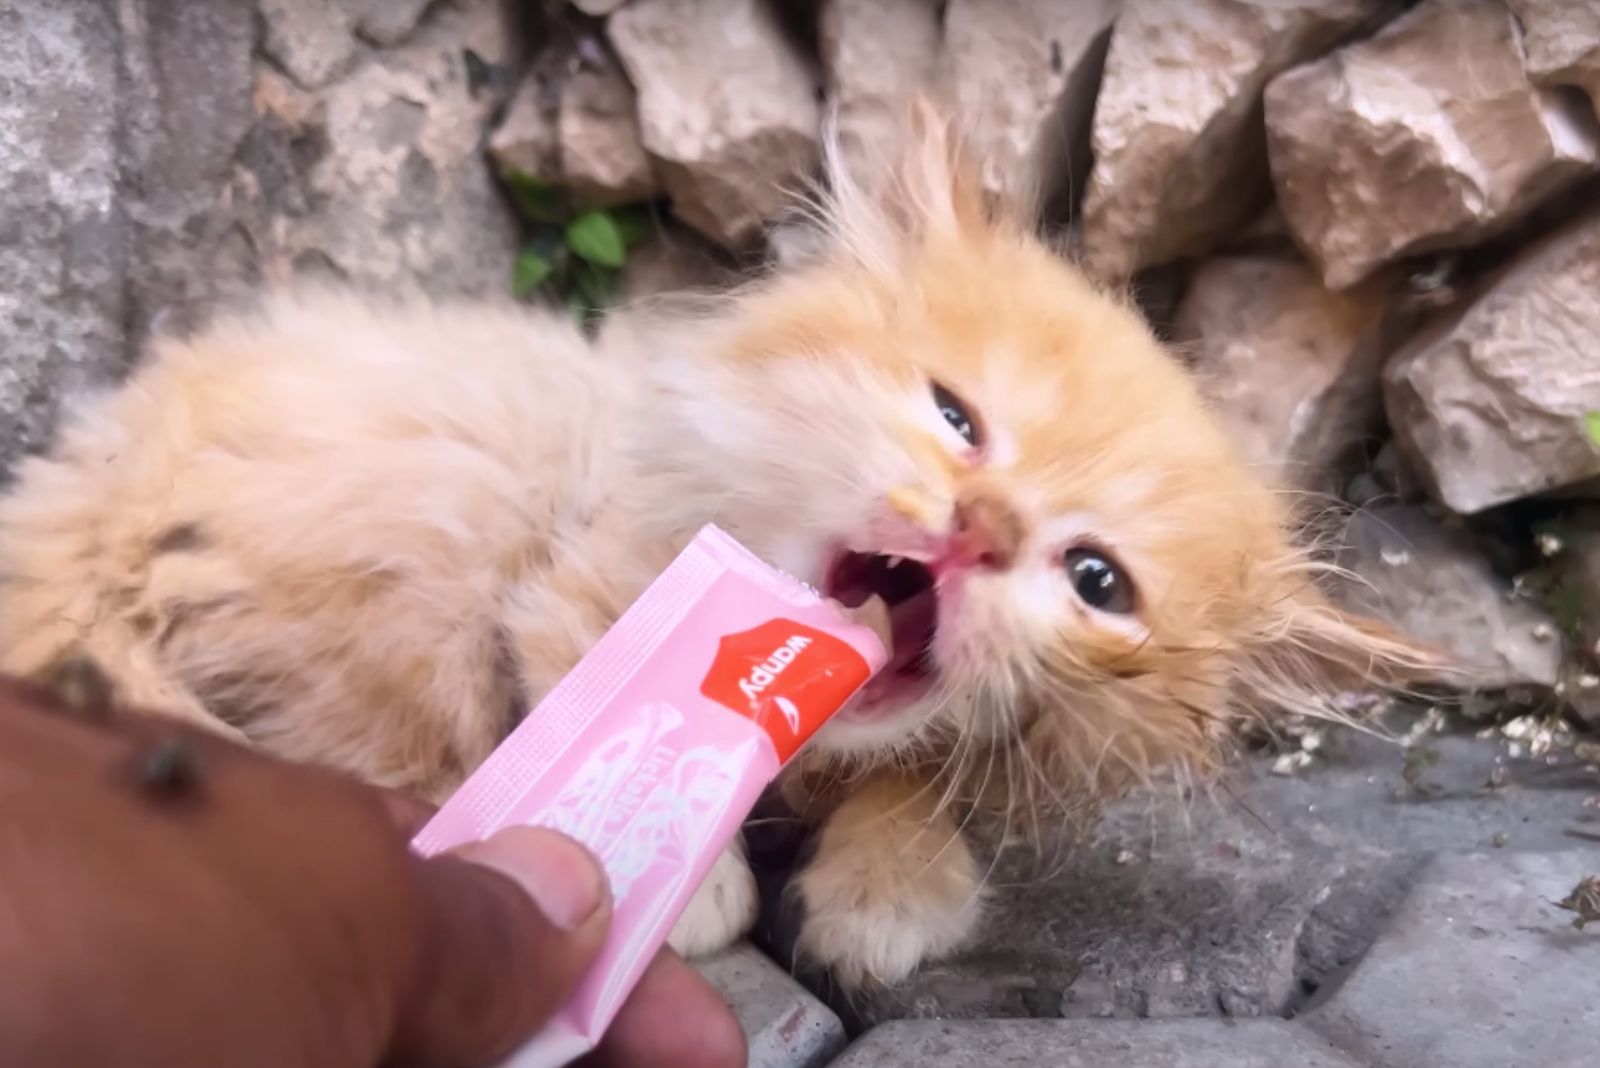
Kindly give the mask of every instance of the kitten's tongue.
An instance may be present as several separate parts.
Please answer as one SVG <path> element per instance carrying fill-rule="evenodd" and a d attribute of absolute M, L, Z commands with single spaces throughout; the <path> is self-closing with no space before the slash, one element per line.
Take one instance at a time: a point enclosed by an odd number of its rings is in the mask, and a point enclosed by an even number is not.
<path fill-rule="evenodd" d="M 871 629 L 884 647 L 890 654 L 892 660 L 895 647 L 891 615 L 888 607 L 881 597 L 873 596 L 854 609 L 838 605 L 854 623 Z"/>
<path fill-rule="evenodd" d="M 928 674 L 928 667 L 924 659 L 931 639 L 936 603 L 932 590 L 915 595 L 890 607 L 880 596 L 871 596 L 858 607 L 845 609 L 846 614 L 855 622 L 872 630 L 889 653 L 890 659 L 879 677 Z"/>

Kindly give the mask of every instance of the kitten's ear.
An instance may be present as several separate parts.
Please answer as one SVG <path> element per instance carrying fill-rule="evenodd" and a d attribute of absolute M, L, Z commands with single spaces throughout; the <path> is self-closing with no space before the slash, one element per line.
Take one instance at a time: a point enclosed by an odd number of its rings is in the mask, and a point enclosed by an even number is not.
<path fill-rule="evenodd" d="M 952 118 L 930 96 L 918 94 L 911 103 L 909 133 L 899 166 L 899 184 L 911 225 L 929 231 L 971 234 L 986 229 L 992 222 L 990 206 L 984 192 L 980 167 L 963 146 Z"/>
<path fill-rule="evenodd" d="M 971 239 L 993 229 L 997 217 L 984 192 L 980 169 L 964 148 L 948 111 L 929 94 L 915 96 L 889 143 L 869 146 L 854 145 L 847 157 L 832 122 L 826 139 L 828 184 L 831 191 L 829 216 L 845 245 L 866 263 L 881 263 L 903 242 L 938 235 Z"/>
<path fill-rule="evenodd" d="M 1343 692 L 1362 691 L 1414 692 L 1420 688 L 1439 687 L 1459 688 L 1470 684 L 1470 674 L 1447 653 L 1407 637 L 1383 622 L 1341 609 L 1320 590 L 1308 583 L 1275 600 L 1264 629 L 1259 633 L 1240 680 L 1250 700 L 1261 708 L 1310 709 Z"/>

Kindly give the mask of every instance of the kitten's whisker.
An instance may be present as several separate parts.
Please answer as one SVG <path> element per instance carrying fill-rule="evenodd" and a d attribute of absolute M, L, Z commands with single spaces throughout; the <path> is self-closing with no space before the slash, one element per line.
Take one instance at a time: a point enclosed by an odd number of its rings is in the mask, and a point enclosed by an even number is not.
<path fill-rule="evenodd" d="M 987 794 L 994 764 L 994 746 L 985 746 L 989 756 L 986 764 L 984 778 L 978 792 L 980 797 Z M 965 832 L 979 810 L 978 805 L 968 805 L 967 810 L 957 825 L 956 834 L 952 837 L 952 841 L 959 837 Z M 949 846 L 947 842 L 945 849 Z"/>
<path fill-rule="evenodd" d="M 953 756 L 956 762 L 956 772 L 948 776 L 947 783 L 929 819 L 936 818 L 953 807 L 954 799 L 966 774 L 966 766 L 976 744 L 975 734 L 969 717 L 961 717 L 957 724 Z M 956 696 L 954 687 L 941 682 L 944 692 L 937 709 L 941 712 Z"/>
<path fill-rule="evenodd" d="M 1011 807 L 1008 803 L 1005 810 L 999 845 L 992 850 L 989 865 L 977 882 L 977 886 L 980 892 L 988 888 L 1008 841 L 1009 835 L 1011 811 Z M 1007 759 L 1009 762 L 1009 749 L 1007 749 Z M 1009 775 L 1009 766 L 1007 773 Z"/>
<path fill-rule="evenodd" d="M 936 770 L 917 790 L 879 814 L 882 819 L 892 819 L 914 806 L 924 796 L 937 786 L 941 773 Z M 925 725 L 935 722 L 955 695 L 953 689 L 945 685 L 943 694 L 937 698 L 937 702 L 927 714 L 924 721 Z M 912 755 L 907 752 L 896 750 L 892 758 L 904 774 L 915 770 L 916 766 L 906 767 L 902 762 Z M 964 723 L 957 737 L 951 759 L 960 761 L 962 745 L 966 735 Z M 950 796 L 949 787 L 935 804 L 930 819 L 945 810 Z"/>

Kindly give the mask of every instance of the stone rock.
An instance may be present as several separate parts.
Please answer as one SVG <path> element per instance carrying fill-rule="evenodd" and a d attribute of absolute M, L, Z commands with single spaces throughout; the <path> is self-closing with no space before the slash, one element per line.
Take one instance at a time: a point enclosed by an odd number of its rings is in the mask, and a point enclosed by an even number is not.
<path fill-rule="evenodd" d="M 1588 95 L 1591 106 L 1600 107 L 1600 7 L 1588 0 L 1506 0 L 1521 26 L 1528 72 L 1537 84 L 1551 86 L 1573 86 L 1581 89 Z"/>
<path fill-rule="evenodd" d="M 697 233 L 667 225 L 662 227 L 656 237 L 630 250 L 623 269 L 621 295 L 624 302 L 636 302 L 694 291 L 710 291 L 726 286 L 732 281 L 733 272 L 718 259 Z"/>
<path fill-rule="evenodd" d="M 1371 37 L 1276 78 L 1266 92 L 1265 109 L 1271 167 L 1280 204 L 1292 229 L 1333 289 L 1352 285 L 1383 264 L 1405 256 L 1471 245 L 1512 225 L 1546 199 L 1593 173 L 1600 150 L 1600 136 L 1593 113 L 1567 93 L 1539 89 L 1528 80 L 1512 15 L 1499 0 L 1427 0 Z"/>
<path fill-rule="evenodd" d="M 1426 488 L 1416 475 L 1391 437 L 1378 448 L 1366 470 L 1358 473 L 1357 478 L 1365 476 L 1367 491 L 1359 495 L 1351 495 L 1346 498 L 1353 504 L 1363 507 L 1383 499 L 1390 503 L 1421 503 L 1429 497 Z"/>
<path fill-rule="evenodd" d="M 1281 1020 L 1230 1021 L 1215 1020 L 1109 1021 L 978 1020 L 954 1022 L 904 1021 L 882 1025 L 857 1042 L 835 1064 L 836 1068 L 923 1068 L 935 1065 L 985 1065 L 994 1068 L 1031 1068 L 1035 1066 L 1082 1066 L 1132 1068 L 1359 1068 L 1316 1035 Z"/>
<path fill-rule="evenodd" d="M 379 47 L 392 47 L 402 42 L 415 28 L 425 12 L 436 0 L 365 0 L 364 9 L 358 21 L 359 34 Z"/>
<path fill-rule="evenodd" d="M 502 176 L 527 175 L 549 184 L 558 184 L 562 179 L 560 152 L 560 104 L 559 87 L 552 87 L 540 71 L 534 70 L 526 77 L 516 91 L 503 116 L 489 138 L 488 153 Z"/>
<path fill-rule="evenodd" d="M 1195 271 L 1177 318 L 1176 340 L 1192 354 L 1202 388 L 1233 434 L 1247 461 L 1285 486 L 1321 487 L 1339 455 L 1368 434 L 1381 411 L 1377 391 L 1383 347 L 1381 326 L 1387 301 L 1380 286 L 1342 293 L 1325 290 L 1316 274 L 1301 261 L 1265 256 L 1233 256 L 1206 261 Z"/>
<path fill-rule="evenodd" d="M 653 199 L 660 191 L 651 160 L 641 144 L 636 95 L 617 59 L 603 47 L 586 59 L 562 86 L 557 130 L 562 183 L 585 205 L 605 207 Z"/>
<path fill-rule="evenodd" d="M 328 82 L 351 57 L 355 49 L 354 30 L 358 14 L 341 2 L 308 3 L 303 0 L 259 0 L 261 17 L 265 27 L 263 51 L 280 64 L 295 82 L 304 88 L 314 89 Z"/>
<path fill-rule="evenodd" d="M 0 364 L 0 466 L 46 441 L 63 398 L 120 374 L 152 328 L 181 330 L 220 302 L 254 291 L 263 283 L 318 271 L 392 289 L 490 292 L 504 288 L 514 253 L 515 225 L 482 159 L 479 130 L 498 100 L 468 87 L 462 52 L 469 47 L 494 63 L 514 65 L 517 54 L 497 0 L 446 0 L 389 4 L 347 0 L 335 10 L 252 0 L 131 0 L 114 5 L 13 3 L 0 11 L 0 309 L 6 325 L 6 357 Z M 337 24 L 347 44 L 351 18 L 365 37 L 374 17 L 408 41 L 392 51 L 360 46 L 337 70 L 299 70 L 311 82 L 329 72 L 334 81 L 310 91 L 256 56 L 259 15 L 280 63 L 317 67 L 288 28 Z"/>
<path fill-rule="evenodd" d="M 63 397 L 121 372 L 153 319 L 165 309 L 213 297 L 222 285 L 213 266 L 235 237 L 224 191 L 233 163 L 252 121 L 249 94 L 255 11 L 249 0 L 223 0 L 198 6 L 171 0 L 144 0 L 112 6 L 113 16 L 96 15 L 89 5 L 9 5 L 0 17 L 8 47 L 0 46 L 0 179 L 6 191 L 0 209 L 0 305 L 6 320 L 6 359 L 0 369 L 0 459 L 7 460 L 46 441 Z"/>
<path fill-rule="evenodd" d="M 497 0 L 455 0 L 435 5 L 402 45 L 368 55 L 347 75 L 315 93 L 304 93 L 267 70 L 258 74 L 254 100 L 261 117 L 242 152 L 234 183 L 234 199 L 246 207 L 252 271 L 270 281 L 308 274 L 342 278 L 395 291 L 447 294 L 503 292 L 507 287 L 517 239 L 517 222 L 496 185 L 483 152 L 482 130 L 499 101 L 495 93 L 471 85 L 464 56 L 469 50 L 494 66 L 512 68 L 519 58 L 507 11 Z"/>
<path fill-rule="evenodd" d="M 127 74 L 121 86 L 121 166 L 130 178 L 126 204 L 136 229 L 137 252 L 124 279 L 134 296 L 127 341 L 133 353 L 150 325 L 160 319 L 183 318 L 220 297 L 234 295 L 245 283 L 237 266 L 245 252 L 230 187 L 239 156 L 245 150 L 256 116 L 251 106 L 252 52 L 256 41 L 255 4 L 249 0 L 228 0 L 198 5 L 172 0 L 147 0 L 143 4 L 119 6 L 123 27 L 121 59 Z"/>
<path fill-rule="evenodd" d="M 1142 268 L 1208 252 L 1264 205 L 1268 181 L 1259 118 L 1262 89 L 1277 73 L 1317 55 L 1394 8 L 1390 0 L 1204 0 L 1182 5 L 1165 0 L 1126 0 L 1111 40 L 1093 123 L 1093 166 L 1083 209 L 1084 252 L 1088 265 L 1106 277 L 1122 279 Z"/>
<path fill-rule="evenodd" d="M 845 1032 L 837 1016 L 764 955 L 746 943 L 711 958 L 694 962 L 697 968 L 730 1004 L 746 1035 L 749 1051 L 748 1068 L 820 1068 L 831 1060 L 845 1045 Z"/>
<path fill-rule="evenodd" d="M 53 428 L 61 395 L 114 377 L 125 361 L 122 327 L 129 304 L 121 282 L 132 253 L 132 225 L 118 191 L 119 27 L 109 5 L 20 0 L 0 7 L 0 322 L 3 326 L 5 356 L 0 362 L 0 465 L 42 445 Z"/>
<path fill-rule="evenodd" d="M 811 222 L 803 220 L 784 220 L 771 227 L 766 236 L 768 260 L 779 269 L 796 268 L 815 261 L 830 248 L 830 239 L 826 231 Z"/>
<path fill-rule="evenodd" d="M 941 34 L 938 6 L 933 0 L 828 0 L 821 12 L 820 41 L 828 92 L 837 114 L 840 155 L 857 181 L 869 182 L 889 157 L 890 145 L 904 127 L 908 105 L 915 93 L 932 85 Z"/>
<path fill-rule="evenodd" d="M 1346 558 L 1341 562 L 1368 585 L 1346 591 L 1346 601 L 1389 622 L 1408 636 L 1453 655 L 1480 689 L 1522 685 L 1554 686 L 1558 678 L 1561 647 L 1552 617 L 1533 600 L 1514 596 L 1511 585 L 1496 575 L 1468 533 L 1435 522 L 1421 506 L 1371 506 L 1353 516 L 1345 532 Z"/>
<path fill-rule="evenodd" d="M 1177 320 L 1189 283 L 1189 271 L 1181 264 L 1169 264 L 1145 270 L 1134 278 L 1130 287 L 1136 305 L 1157 338 L 1166 343 L 1172 343 L 1177 335 Z"/>
<path fill-rule="evenodd" d="M 644 147 L 654 156 L 677 217 L 725 246 L 740 247 L 758 235 L 764 222 L 778 211 L 817 165 L 820 121 L 816 75 L 788 39 L 773 9 L 759 0 L 634 0 L 607 21 L 609 35 L 639 95 L 639 117 Z"/>
<path fill-rule="evenodd" d="M 1600 226 L 1600 213 L 1590 213 L 1520 254 L 1481 295 L 1439 320 L 1395 355 L 1384 373 L 1385 401 L 1397 440 L 1440 501 L 1459 513 L 1472 513 L 1509 501 L 1600 476 L 1600 454 L 1586 432 L 1585 414 L 1600 410 Z"/>
<path fill-rule="evenodd" d="M 1274 201 L 1228 238 L 1221 247 L 1221 251 L 1228 253 L 1271 253 L 1280 255 L 1297 252 L 1281 210 Z"/>
<path fill-rule="evenodd" d="M 1085 0 L 1065 4 L 1052 0 L 951 0 L 946 11 L 943 66 L 960 125 L 976 156 L 983 161 L 983 181 L 989 192 L 1046 203 L 1059 194 L 1076 197 L 1089 166 L 1088 133 L 1109 37 L 1122 0 Z"/>
<path fill-rule="evenodd" d="M 1592 850 L 1569 850 L 1545 854 L 1471 854 L 1440 858 L 1427 870 L 1353 974 L 1322 1005 L 1302 1017 L 1307 1025 L 1363 1063 L 1380 1068 L 1486 1068 L 1523 1063 L 1574 1068 L 1593 1063 L 1595 1037 L 1600 1034 L 1600 1001 L 1594 997 L 1594 977 L 1600 970 L 1600 939 L 1571 927 L 1571 915 L 1553 906 L 1595 868 Z"/>

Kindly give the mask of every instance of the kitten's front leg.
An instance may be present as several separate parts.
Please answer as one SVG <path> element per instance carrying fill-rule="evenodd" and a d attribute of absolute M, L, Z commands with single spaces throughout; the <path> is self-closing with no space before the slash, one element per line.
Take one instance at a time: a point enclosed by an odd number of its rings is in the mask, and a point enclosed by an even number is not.
<path fill-rule="evenodd" d="M 869 981 L 895 982 L 905 978 L 924 961 L 954 950 L 975 930 L 980 916 L 980 881 L 977 865 L 952 816 L 939 808 L 939 791 L 921 780 L 889 774 L 863 783 L 830 815 L 822 828 L 815 855 L 797 877 L 795 886 L 806 907 L 799 940 L 801 951 L 829 968 L 849 988 Z"/>
<path fill-rule="evenodd" d="M 757 884 L 749 866 L 741 837 L 736 839 L 716 860 L 668 938 L 669 944 L 684 957 L 697 957 L 717 952 L 730 946 L 750 932 L 756 921 L 759 905 Z"/>

